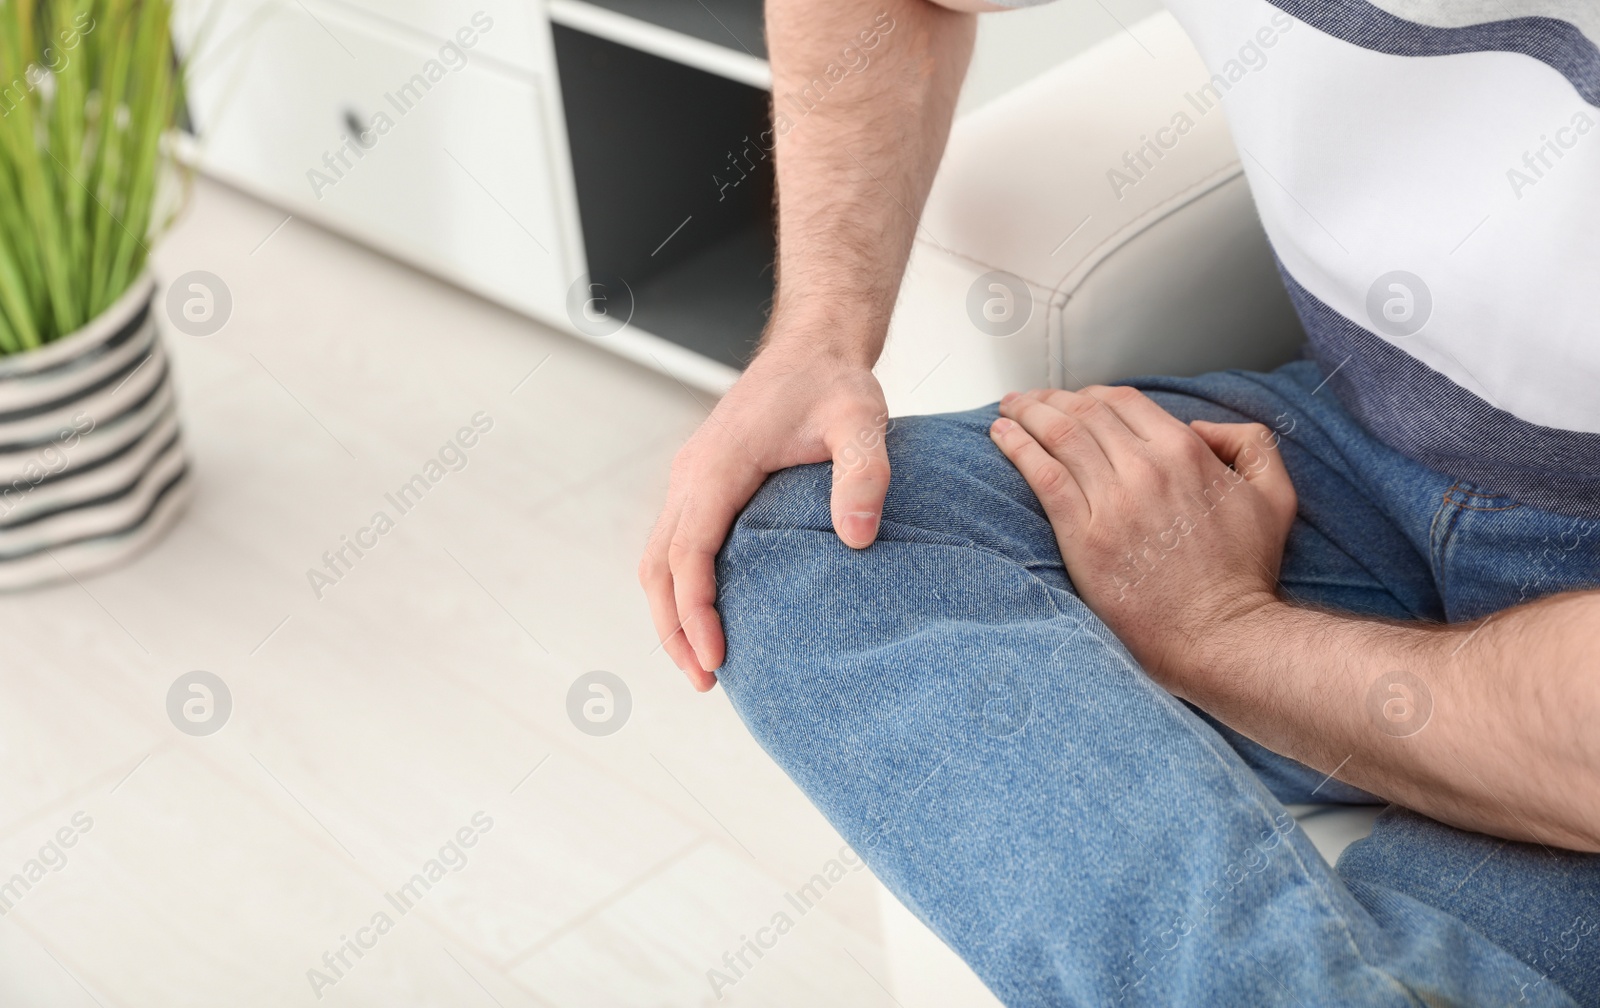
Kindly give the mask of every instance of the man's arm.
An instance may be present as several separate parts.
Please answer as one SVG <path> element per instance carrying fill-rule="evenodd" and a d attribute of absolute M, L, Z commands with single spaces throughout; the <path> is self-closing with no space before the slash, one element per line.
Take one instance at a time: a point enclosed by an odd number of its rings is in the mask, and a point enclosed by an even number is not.
<path fill-rule="evenodd" d="M 1449 824 L 1502 837 L 1600 853 L 1600 591 L 1556 595 L 1464 624 L 1387 623 L 1310 610 L 1275 600 L 1225 625 L 1174 679 L 1174 691 L 1259 743 L 1387 799 Z"/>
<path fill-rule="evenodd" d="M 799 345 L 869 367 L 878 357 L 920 216 L 945 144 L 958 91 L 971 55 L 975 19 L 925 0 L 767 0 L 766 14 L 778 127 L 775 152 L 777 194 L 778 272 L 773 322 L 764 339 L 764 353 Z M 869 62 L 813 103 L 819 78 L 862 38 L 877 35 L 873 48 L 859 51 Z"/>
<path fill-rule="evenodd" d="M 1277 576 L 1297 500 L 1273 432 L 1260 424 L 1181 423 L 1133 388 L 1088 387 L 1080 392 L 1044 391 L 1006 397 L 990 434 L 1031 485 L 1048 515 L 1077 593 L 1158 683 L 1268 748 L 1450 825 L 1510 838 L 1600 853 L 1600 592 L 1571 593 L 1512 608 L 1476 622 L 1450 625 L 1365 619 L 1294 606 L 1280 597 Z"/>
<path fill-rule="evenodd" d="M 774 130 L 778 209 L 777 288 L 772 315 L 757 357 L 674 461 L 668 497 L 638 572 L 665 650 L 699 690 L 710 690 L 726 650 L 715 601 L 714 560 L 735 518 L 769 473 L 792 466 L 833 460 L 836 468 L 831 510 L 836 531 L 850 547 L 866 547 L 876 535 L 890 472 L 883 436 L 887 418 L 883 394 L 873 374 L 922 208 L 942 153 L 974 38 L 974 18 L 924 0 L 767 0 L 766 19 L 776 104 Z"/>

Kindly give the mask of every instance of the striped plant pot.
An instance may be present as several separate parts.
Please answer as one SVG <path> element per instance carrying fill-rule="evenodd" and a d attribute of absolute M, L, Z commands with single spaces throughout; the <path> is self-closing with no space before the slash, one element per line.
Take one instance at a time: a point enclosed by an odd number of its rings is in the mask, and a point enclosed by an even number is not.
<path fill-rule="evenodd" d="M 80 331 L 35 350 L 0 357 L 0 590 L 23 588 L 93 571 L 122 562 L 159 538 L 180 511 L 188 495 L 187 468 L 179 432 L 171 373 L 154 318 L 154 280 L 145 274 L 107 311 Z"/>

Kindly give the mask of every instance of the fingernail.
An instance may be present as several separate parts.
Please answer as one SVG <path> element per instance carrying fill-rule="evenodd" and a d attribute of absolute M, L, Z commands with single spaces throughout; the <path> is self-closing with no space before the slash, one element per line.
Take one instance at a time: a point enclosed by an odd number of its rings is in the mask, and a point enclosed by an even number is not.
<path fill-rule="evenodd" d="M 991 429 L 996 434 L 1002 434 L 1010 430 L 1017 425 L 1011 419 L 1002 417 L 996 420 L 992 425 Z"/>
<path fill-rule="evenodd" d="M 844 517 L 847 528 L 845 534 L 848 541 L 853 544 L 865 544 L 870 542 L 876 532 L 880 517 L 879 512 L 863 511 L 845 513 Z"/>
<path fill-rule="evenodd" d="M 1013 391 L 1005 394 L 1000 401 L 1001 405 L 1008 405 L 1020 397 L 1018 392 Z"/>

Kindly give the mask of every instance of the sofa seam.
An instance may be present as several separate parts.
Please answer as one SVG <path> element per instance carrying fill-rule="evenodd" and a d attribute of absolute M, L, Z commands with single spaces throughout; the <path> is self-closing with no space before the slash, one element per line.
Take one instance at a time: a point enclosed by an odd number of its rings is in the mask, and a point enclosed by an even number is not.
<path fill-rule="evenodd" d="M 1080 262 L 1079 267 L 1092 262 L 1083 272 L 1079 285 L 1101 267 L 1109 257 L 1109 252 L 1098 254 L 1110 244 L 1119 247 L 1171 216 L 1181 207 L 1193 204 L 1197 199 L 1243 175 L 1242 163 L 1238 158 L 1179 190 L 1135 217 L 1091 248 Z M 1053 288 L 1053 292 L 1060 292 L 1067 278 L 1063 277 Z"/>
<path fill-rule="evenodd" d="M 1192 203 L 1196 196 L 1205 194 L 1243 174 L 1242 161 L 1235 159 L 1153 205 L 1105 237 L 1088 251 L 1075 267 L 1060 279 L 1052 282 L 1045 282 L 1016 274 L 1032 287 L 1047 293 L 1051 302 L 1061 293 L 1067 278 L 1088 264 L 1093 263 L 1082 273 L 1085 279 L 1109 257 L 1101 251 L 1109 246 L 1119 247 L 1174 213 L 1178 207 Z M 917 242 L 937 249 L 970 265 L 991 270 L 1000 270 L 1005 268 L 987 259 L 953 249 L 931 237 L 927 239 L 918 236 Z"/>
<path fill-rule="evenodd" d="M 1185 187 L 1131 220 L 1091 248 L 1077 267 L 1057 282 L 1049 300 L 1052 314 L 1060 319 L 1058 339 L 1052 341 L 1047 333 L 1046 348 L 1047 358 L 1058 362 L 1064 373 L 1069 371 L 1066 363 L 1068 335 L 1064 312 L 1076 293 L 1110 258 L 1115 251 L 1174 215 L 1182 207 L 1190 206 L 1243 175 L 1242 161 L 1235 160 Z M 1067 282 L 1085 263 L 1089 263 L 1069 289 L 1065 289 Z"/>
<path fill-rule="evenodd" d="M 1189 205 L 1243 175 L 1242 161 L 1236 158 L 1159 201 L 1100 240 L 1060 279 L 1047 283 L 1017 274 L 1032 290 L 1044 292 L 1045 334 L 1040 371 L 1045 385 L 1065 385 L 1070 369 L 1065 361 L 1068 336 L 1064 319 L 1064 309 L 1072 298 L 1072 293 L 1102 267 L 1114 251 L 1173 215 L 1181 208 Z M 950 248 L 930 235 L 927 240 L 917 236 L 916 242 L 930 246 L 967 265 L 988 271 L 1004 269 L 994 262 Z M 1076 273 L 1077 280 L 1069 290 L 1065 285 Z M 1058 377 L 1053 371 L 1058 365 L 1062 373 Z"/>

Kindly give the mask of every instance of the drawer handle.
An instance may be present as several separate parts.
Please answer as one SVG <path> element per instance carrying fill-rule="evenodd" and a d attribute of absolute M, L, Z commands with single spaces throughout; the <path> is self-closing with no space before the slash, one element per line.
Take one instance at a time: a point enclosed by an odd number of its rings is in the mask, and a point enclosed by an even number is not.
<path fill-rule="evenodd" d="M 372 132 L 370 126 L 363 122 L 361 117 L 355 109 L 348 107 L 343 111 L 343 123 L 351 140 L 365 150 L 369 150 L 375 145 L 376 137 L 368 139 L 368 134 Z"/>

